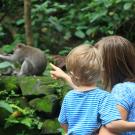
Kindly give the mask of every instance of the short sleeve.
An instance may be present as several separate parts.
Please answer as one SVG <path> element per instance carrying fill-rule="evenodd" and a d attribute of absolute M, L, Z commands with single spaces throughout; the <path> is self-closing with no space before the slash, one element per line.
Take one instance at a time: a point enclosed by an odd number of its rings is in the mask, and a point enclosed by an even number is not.
<path fill-rule="evenodd" d="M 126 109 L 128 113 L 130 111 L 132 104 L 132 97 L 130 96 L 130 92 L 129 88 L 124 85 L 120 84 L 118 84 L 114 86 L 112 90 L 112 94 L 115 98 L 117 102 L 118 105 L 120 105 Z"/>
<path fill-rule="evenodd" d="M 116 106 L 116 102 L 114 97 L 110 94 L 107 94 L 102 100 L 101 106 L 99 112 L 100 118 L 102 125 L 105 125 L 113 121 L 121 119 L 121 116 Z"/>
<path fill-rule="evenodd" d="M 60 112 L 58 119 L 58 121 L 62 124 L 67 124 L 66 111 L 66 97 L 65 97 L 62 103 L 61 109 Z"/>

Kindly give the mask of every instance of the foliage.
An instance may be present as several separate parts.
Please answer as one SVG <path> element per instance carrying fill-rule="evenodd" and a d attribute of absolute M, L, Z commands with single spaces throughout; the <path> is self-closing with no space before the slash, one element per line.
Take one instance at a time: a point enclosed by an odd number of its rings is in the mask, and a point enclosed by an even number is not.
<path fill-rule="evenodd" d="M 8 53 L 14 52 L 13 51 L 13 50 L 15 46 L 11 45 L 4 45 L 2 48 L 3 52 Z"/>
<path fill-rule="evenodd" d="M 87 42 L 88 43 L 93 43 L 103 36 L 117 34 L 127 37 L 129 40 L 133 41 L 135 37 L 134 31 L 135 27 L 134 28 L 135 21 L 134 23 L 135 18 L 134 14 L 135 10 L 135 0 L 93 0 L 91 1 L 87 0 L 83 1 L 79 0 L 70 1 L 72 0 L 63 1 L 53 0 L 55 1 L 45 0 L 47 1 L 39 0 L 32 0 L 32 26 L 33 30 L 34 42 L 35 46 L 44 49 L 48 49 L 52 51 L 50 52 L 56 53 L 60 51 L 65 47 L 72 47 L 81 43 Z M 20 12 L 20 15 L 12 14 L 15 19 L 11 21 L 13 23 L 9 24 L 5 19 L 0 27 L 0 38 L 5 38 L 7 31 L 4 30 L 6 22 L 8 25 L 7 29 L 10 25 L 15 27 L 16 32 L 21 38 L 20 42 L 25 42 L 24 37 L 24 30 L 23 7 L 22 0 L 20 0 L 14 3 L 14 1 L 2 0 L 2 7 L 6 7 L 1 9 L 2 13 L 5 13 L 7 10 L 14 13 L 16 10 Z M 18 37 L 11 35 L 13 36 L 12 43 Z M 8 15 L 5 16 L 11 16 L 10 14 Z"/>
<path fill-rule="evenodd" d="M 57 130 L 60 128 L 57 119 L 60 108 L 60 102 L 63 97 L 63 96 L 69 89 L 69 87 L 63 83 L 52 80 L 49 74 L 47 72 L 46 77 L 35 77 L 37 76 L 31 77 L 26 76 L 24 77 L 9 76 L 7 77 L 1 76 L 0 83 L 0 123 L 1 121 L 0 127 L 2 130 L 7 135 L 13 134 L 18 135 L 18 134 L 27 135 L 32 135 L 45 133 L 62 132 Z M 51 129 L 50 127 L 52 123 L 54 125 Z M 29 92 L 25 93 L 24 92 L 25 90 Z M 46 69 L 48 70 L 51 68 L 49 67 Z M 51 121 L 48 123 L 47 119 Z M 10 129 L 14 129 L 15 127 L 15 131 Z M 34 87 L 29 87 L 29 86 L 33 86 Z M 10 130 L 10 133 L 7 132 Z M 2 134 L 0 130 L 0 134 Z"/>
<path fill-rule="evenodd" d="M 37 30 L 36 26 L 42 26 L 38 28 L 39 34 L 43 33 L 45 37 L 39 36 L 38 37 L 44 38 L 47 47 L 51 46 L 50 47 L 52 50 L 56 46 L 63 46 L 63 44 L 67 45 L 67 47 L 70 42 L 73 46 L 74 41 L 76 43 L 87 42 L 85 41 L 90 42 L 92 43 L 103 36 L 115 34 L 126 34 L 124 35 L 132 40 L 133 40 L 134 35 L 134 31 L 130 31 L 133 27 L 129 21 L 135 18 L 133 13 L 135 10 L 135 0 L 93 0 L 90 2 L 87 0 L 82 2 L 78 0 L 74 1 L 67 1 L 63 2 L 51 1 L 47 0 L 41 4 L 36 4 L 34 5 L 32 10 L 33 28 L 36 28 L 32 30 Z M 121 29 L 125 24 L 130 25 L 130 30 L 126 32 L 121 30 Z M 124 33 L 119 33 L 122 32 Z"/>
<path fill-rule="evenodd" d="M 14 98 L 21 96 L 17 94 L 14 93 L 16 92 L 11 92 L 6 90 L 5 94 L 6 98 L 0 101 L 0 106 L 1 112 L 0 113 L 3 117 L 4 115 L 6 110 L 7 111 L 9 112 L 8 114 L 10 115 L 6 115 L 4 127 L 7 128 L 14 125 L 15 124 L 20 124 L 24 125 L 29 128 L 32 129 L 34 128 L 41 129 L 43 123 L 42 122 L 39 118 L 39 117 L 35 115 L 35 110 L 27 106 L 26 107 L 21 105 L 21 103 L 18 99 L 15 103 Z M 1 90 L 0 95 L 0 97 L 3 97 L 4 93 L 4 91 L 2 92 Z M 5 110 L 5 111 L 1 111 L 3 110 Z M 3 118 L 4 120 L 4 117 Z"/>
<path fill-rule="evenodd" d="M 7 14 L 11 14 L 9 15 L 16 13 L 16 9 L 17 7 L 22 5 L 23 3 L 23 1 L 21 0 L 16 1 L 12 0 L 8 1 L 10 0 L 1 0 L 0 3 L 0 7 L 1 5 L 0 11 L 4 13 L 7 12 Z"/>
<path fill-rule="evenodd" d="M 3 108 L 11 113 L 13 112 L 13 110 L 11 106 L 5 102 L 4 101 L 0 101 L 0 108 Z"/>
<path fill-rule="evenodd" d="M 15 111 L 6 119 L 5 128 L 7 128 L 14 125 L 15 124 L 22 124 L 26 126 L 31 129 L 35 128 L 36 127 L 38 128 L 36 129 L 41 129 L 43 123 L 38 119 L 40 118 L 37 118 L 34 114 L 34 110 L 29 108 L 25 108 L 23 109 L 19 107 L 14 104 L 11 105 L 12 107 L 13 108 L 17 111 Z"/>
<path fill-rule="evenodd" d="M 59 124 L 57 120 L 58 119 L 53 119 L 55 120 L 46 120 L 43 125 L 46 129 L 48 129 L 47 133 L 46 131 L 47 134 L 51 133 L 55 131 L 57 131 L 58 127 L 59 129 Z M 53 133 L 56 134 L 58 133 Z"/>

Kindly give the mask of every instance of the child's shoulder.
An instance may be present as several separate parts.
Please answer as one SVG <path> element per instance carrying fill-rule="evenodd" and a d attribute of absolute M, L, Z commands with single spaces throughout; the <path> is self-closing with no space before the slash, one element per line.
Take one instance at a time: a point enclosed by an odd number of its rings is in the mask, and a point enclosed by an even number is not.
<path fill-rule="evenodd" d="M 73 89 L 69 91 L 66 93 L 66 97 L 67 96 L 77 95 L 81 93 L 82 92 L 80 92 L 76 90 Z"/>
<path fill-rule="evenodd" d="M 93 95 L 97 97 L 101 97 L 101 98 L 105 96 L 110 95 L 110 93 L 102 89 L 97 87 L 96 89 L 84 92 L 80 92 L 75 90 L 70 90 L 66 95 L 66 97 L 69 97 L 75 95 L 83 95 L 88 94 L 92 96 Z"/>
<path fill-rule="evenodd" d="M 109 92 L 99 88 L 98 90 L 98 94 L 95 96 L 98 97 L 98 101 L 99 100 L 101 104 L 108 104 L 108 103 L 113 105 L 114 103 L 115 105 L 115 99 L 113 95 Z"/>
<path fill-rule="evenodd" d="M 67 92 L 65 96 L 66 97 L 73 95 L 75 92 L 75 90 L 71 90 Z"/>
<path fill-rule="evenodd" d="M 97 92 L 100 94 L 107 95 L 105 94 L 109 95 L 107 94 L 111 95 L 109 94 L 111 93 L 101 88 L 97 87 Z"/>
<path fill-rule="evenodd" d="M 111 96 L 111 94 L 107 91 L 100 88 L 97 88 L 96 95 L 97 96 L 102 97 L 102 98 L 107 96 Z"/>

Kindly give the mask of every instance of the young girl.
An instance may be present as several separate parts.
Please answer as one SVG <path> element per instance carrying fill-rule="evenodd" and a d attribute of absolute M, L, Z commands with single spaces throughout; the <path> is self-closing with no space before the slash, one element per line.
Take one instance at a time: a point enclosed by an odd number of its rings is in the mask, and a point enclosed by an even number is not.
<path fill-rule="evenodd" d="M 120 36 L 109 36 L 100 40 L 100 41 L 96 43 L 96 47 L 98 48 L 101 53 L 103 61 L 102 77 L 103 83 L 104 88 L 107 89 L 112 90 L 112 95 L 114 95 L 116 99 L 117 103 L 117 106 L 121 114 L 122 118 L 123 119 L 129 121 L 135 122 L 135 47 L 131 42 L 124 38 Z M 122 134 L 125 135 L 135 135 L 135 132 L 126 132 Z"/>

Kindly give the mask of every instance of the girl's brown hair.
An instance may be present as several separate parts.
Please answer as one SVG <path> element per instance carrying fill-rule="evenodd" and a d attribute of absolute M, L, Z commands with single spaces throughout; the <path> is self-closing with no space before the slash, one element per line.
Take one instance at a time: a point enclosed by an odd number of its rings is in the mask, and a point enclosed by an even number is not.
<path fill-rule="evenodd" d="M 135 47 L 131 42 L 124 38 L 120 36 L 109 36 L 102 39 L 98 42 L 96 43 L 96 47 L 98 47 L 98 48 L 101 53 L 103 61 L 103 73 L 102 71 L 103 79 L 103 83 L 105 88 L 107 88 L 112 89 L 112 88 L 115 84 L 120 83 L 126 81 L 135 81 Z"/>

